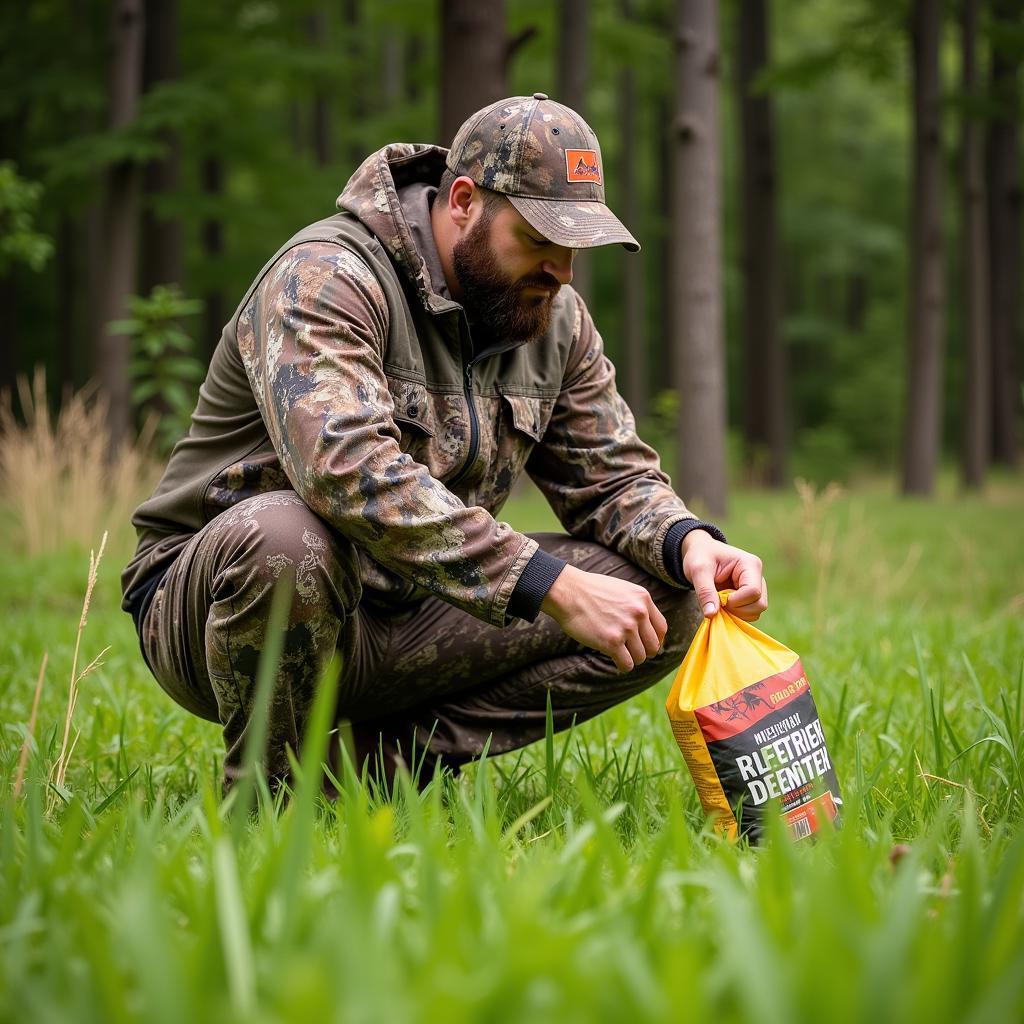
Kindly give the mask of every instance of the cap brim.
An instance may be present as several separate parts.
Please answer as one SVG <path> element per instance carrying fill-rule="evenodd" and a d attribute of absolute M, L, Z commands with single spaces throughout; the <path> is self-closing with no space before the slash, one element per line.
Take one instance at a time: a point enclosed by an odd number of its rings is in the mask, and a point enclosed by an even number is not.
<path fill-rule="evenodd" d="M 548 200 L 506 195 L 508 200 L 533 228 L 555 243 L 576 249 L 588 248 L 617 243 L 632 252 L 640 251 L 641 246 L 632 235 L 605 204 L 597 201 Z"/>

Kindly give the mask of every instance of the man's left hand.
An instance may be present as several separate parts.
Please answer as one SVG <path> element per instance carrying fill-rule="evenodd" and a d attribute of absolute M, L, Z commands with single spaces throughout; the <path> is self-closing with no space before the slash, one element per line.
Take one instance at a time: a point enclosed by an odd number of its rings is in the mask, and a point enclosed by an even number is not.
<path fill-rule="evenodd" d="M 733 589 L 727 601 L 730 613 L 743 620 L 754 622 L 766 610 L 768 602 L 767 584 L 763 576 L 761 559 L 753 554 L 719 541 L 702 529 L 693 529 L 684 538 L 681 545 L 683 573 L 694 587 L 704 615 L 709 618 L 718 612 L 720 603 L 718 589 Z"/>

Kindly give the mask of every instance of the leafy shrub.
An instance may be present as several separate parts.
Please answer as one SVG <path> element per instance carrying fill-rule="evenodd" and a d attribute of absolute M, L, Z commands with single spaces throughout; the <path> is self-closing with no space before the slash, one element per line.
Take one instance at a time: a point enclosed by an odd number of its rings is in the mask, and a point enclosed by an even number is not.
<path fill-rule="evenodd" d="M 203 364 L 193 355 L 194 343 L 179 322 L 202 311 L 202 302 L 184 296 L 176 285 L 159 285 L 146 297 L 137 296 L 129 300 L 130 318 L 111 323 L 111 331 L 129 335 L 133 340 L 134 356 L 131 368 L 133 401 L 138 407 L 159 413 L 155 433 L 156 444 L 163 451 L 168 451 L 187 431 L 199 384 L 204 374 Z"/>
<path fill-rule="evenodd" d="M 35 230 L 33 224 L 42 189 L 40 184 L 23 179 L 18 175 L 14 164 L 9 161 L 0 161 L 0 273 L 15 265 L 25 265 L 35 271 L 41 270 L 52 254 L 53 246 L 51 239 Z"/>

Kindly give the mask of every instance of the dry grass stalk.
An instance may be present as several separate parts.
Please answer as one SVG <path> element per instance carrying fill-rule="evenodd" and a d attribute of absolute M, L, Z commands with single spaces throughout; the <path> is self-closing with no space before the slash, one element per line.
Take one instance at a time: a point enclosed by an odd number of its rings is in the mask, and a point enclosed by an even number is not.
<path fill-rule="evenodd" d="M 812 560 L 816 570 L 814 608 L 815 634 L 820 636 L 824 629 L 827 588 L 835 557 L 836 526 L 826 518 L 827 509 L 843 494 L 842 486 L 833 481 L 820 493 L 814 484 L 797 477 L 795 485 L 801 504 L 802 529 L 800 534 L 801 539 Z"/>
<path fill-rule="evenodd" d="M 31 555 L 55 551 L 71 543 L 85 546 L 103 531 L 113 529 L 118 551 L 131 544 L 130 512 L 151 489 L 156 473 L 144 439 L 132 445 L 123 445 L 112 459 L 105 400 L 89 387 L 66 398 L 56 419 L 49 413 L 44 372 L 38 368 L 31 383 L 22 376 L 18 381 L 19 419 L 10 393 L 0 397 L 0 497 L 9 509 L 21 535 L 17 540 L 22 550 Z"/>
<path fill-rule="evenodd" d="M 79 733 L 72 738 L 71 733 L 74 713 L 77 703 L 80 684 L 85 677 L 101 664 L 101 660 L 110 648 L 106 646 L 79 674 L 78 663 L 82 636 L 87 623 L 88 613 L 98 575 L 98 568 L 104 552 L 108 535 L 104 532 L 98 552 L 90 551 L 90 562 L 87 586 L 82 608 L 75 644 L 63 734 L 60 753 L 51 773 L 51 782 L 54 789 L 59 791 L 64 788 L 66 773 Z"/>
<path fill-rule="evenodd" d="M 13 794 L 16 801 L 19 797 L 22 789 L 26 772 L 30 748 L 34 738 L 38 709 L 44 677 L 48 661 L 48 652 L 44 652 L 35 690 L 30 717 L 25 737 L 22 745 L 14 785 Z"/>

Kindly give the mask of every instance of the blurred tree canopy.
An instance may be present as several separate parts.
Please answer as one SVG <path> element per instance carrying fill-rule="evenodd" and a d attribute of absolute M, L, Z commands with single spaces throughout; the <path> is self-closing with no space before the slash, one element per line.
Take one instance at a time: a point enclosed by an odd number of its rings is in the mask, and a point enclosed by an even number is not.
<path fill-rule="evenodd" d="M 110 168 L 130 164 L 146 171 L 141 202 L 140 290 L 173 283 L 206 311 L 181 323 L 204 359 L 251 279 L 274 249 L 298 227 L 325 215 L 362 157 L 390 141 L 450 142 L 440 137 L 441 3 L 406 0 L 155 2 L 144 3 L 147 35 L 138 112 L 126 125 L 111 126 L 112 1 L 35 0 L 0 10 L 0 295 L 5 321 L 0 387 L 43 362 L 53 391 L 93 378 L 107 246 L 102 208 Z M 768 67 L 754 83 L 774 104 L 783 341 L 790 366 L 787 399 L 793 472 L 838 477 L 860 462 L 894 468 L 900 447 L 906 365 L 911 117 L 910 0 L 772 0 Z M 671 0 L 593 0 L 587 7 L 586 115 L 601 139 L 610 205 L 638 211 L 631 228 L 644 245 L 641 311 L 647 363 L 641 370 L 643 401 L 664 386 L 668 331 L 664 266 L 671 224 L 666 193 L 665 139 L 672 86 Z M 730 426 L 742 424 L 740 128 L 736 89 L 739 0 L 726 0 L 719 7 L 725 322 Z M 536 0 L 507 0 L 505 78 L 510 94 L 558 93 L 564 29 L 558 6 Z M 949 288 L 943 414 L 945 448 L 952 453 L 960 430 L 962 299 L 957 273 L 957 188 L 946 189 L 944 217 Z M 1000 101 L 1020 111 L 1019 74 L 999 99 L 987 94 L 969 105 L 958 101 L 957 7 L 948 3 L 942 37 L 943 145 L 949 177 L 957 177 L 957 120 L 968 115 L 988 123 Z M 626 359 L 625 253 L 606 247 L 591 256 L 591 305 L 612 359 Z M 980 26 L 982 77 L 987 83 L 994 45 L 1015 68 L 1024 50 L 1024 29 L 983 3 Z M 1010 329 L 1019 402 L 1022 328 L 1019 277 Z M 636 203 L 626 203 L 619 173 L 628 154 Z M 626 71 L 632 108 L 627 137 L 621 104 Z M 180 255 L 157 232 L 169 222 L 180 237 Z M 1018 146 L 1015 178 L 1019 205 L 1021 172 Z"/>

